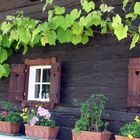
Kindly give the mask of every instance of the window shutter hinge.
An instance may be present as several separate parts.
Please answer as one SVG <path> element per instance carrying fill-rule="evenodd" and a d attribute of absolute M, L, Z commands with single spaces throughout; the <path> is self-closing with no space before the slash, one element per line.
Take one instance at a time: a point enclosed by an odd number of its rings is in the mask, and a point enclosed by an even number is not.
<path fill-rule="evenodd" d="M 29 72 L 27 71 L 29 70 L 25 69 L 25 73 Z"/>
<path fill-rule="evenodd" d="M 25 98 L 26 94 L 24 91 L 24 96 Z"/>

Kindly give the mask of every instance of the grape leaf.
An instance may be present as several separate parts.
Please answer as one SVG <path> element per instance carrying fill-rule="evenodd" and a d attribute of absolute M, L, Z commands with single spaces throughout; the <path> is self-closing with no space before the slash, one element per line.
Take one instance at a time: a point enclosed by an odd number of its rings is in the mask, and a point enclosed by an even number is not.
<path fill-rule="evenodd" d="M 88 36 L 93 36 L 93 32 L 92 28 L 87 28 L 89 29 L 85 30 L 85 34 Z"/>
<path fill-rule="evenodd" d="M 0 78 L 2 78 L 2 77 L 6 72 L 3 65 L 0 65 Z"/>
<path fill-rule="evenodd" d="M 136 2 L 134 6 L 134 13 L 138 15 L 140 15 L 140 2 Z"/>
<path fill-rule="evenodd" d="M 76 36 L 77 35 L 73 35 L 71 39 L 71 42 L 75 45 L 76 45 L 81 42 L 82 38 L 80 35 Z"/>
<path fill-rule="evenodd" d="M 132 20 L 132 21 L 136 19 L 137 17 L 138 16 L 134 13 L 129 13 L 125 15 L 125 18 L 131 18 Z"/>
<path fill-rule="evenodd" d="M 117 13 L 115 17 L 113 17 L 112 27 L 115 28 L 119 25 L 122 24 L 122 20 L 120 16 L 119 16 Z"/>
<path fill-rule="evenodd" d="M 64 17 L 62 16 L 56 16 L 52 18 L 48 24 L 49 29 L 51 29 L 56 30 L 61 24 L 62 23 L 64 22 Z"/>
<path fill-rule="evenodd" d="M 42 46 L 45 46 L 48 42 L 48 34 L 49 33 L 46 32 L 42 33 L 42 36 L 40 41 L 41 41 Z"/>
<path fill-rule="evenodd" d="M 125 8 L 129 2 L 129 0 L 123 0 L 123 10 L 125 10 Z"/>
<path fill-rule="evenodd" d="M 27 30 L 23 28 L 19 28 L 18 33 L 20 41 L 26 44 L 28 44 L 31 39 L 31 35 L 29 31 L 25 31 Z"/>
<path fill-rule="evenodd" d="M 112 10 L 115 8 L 111 6 L 107 6 L 107 4 L 101 4 L 100 7 L 100 9 L 103 13 L 108 12 L 108 13 L 112 11 Z"/>
<path fill-rule="evenodd" d="M 83 45 L 87 44 L 89 40 L 88 36 L 85 34 L 82 35 L 82 40 L 81 40 Z"/>
<path fill-rule="evenodd" d="M 18 31 L 14 29 L 14 30 L 11 31 L 9 40 L 11 41 L 11 42 L 15 40 L 18 41 L 19 37 L 18 35 Z"/>
<path fill-rule="evenodd" d="M 40 24 L 36 27 L 38 28 L 35 28 L 33 32 L 35 33 L 33 34 L 37 34 L 41 32 L 41 31 L 45 31 L 49 29 L 48 28 L 47 22 L 45 22 Z"/>
<path fill-rule="evenodd" d="M 3 64 L 3 66 L 5 70 L 5 72 L 3 74 L 4 77 L 8 77 L 10 73 L 10 68 L 9 64 Z"/>
<path fill-rule="evenodd" d="M 48 21 L 50 21 L 52 19 L 53 15 L 53 10 L 49 10 L 48 13 Z"/>
<path fill-rule="evenodd" d="M 62 23 L 61 21 L 60 27 L 64 29 L 64 30 L 68 30 L 66 29 L 69 28 L 74 22 L 73 17 L 72 19 L 71 15 L 67 14 L 64 19 Z"/>
<path fill-rule="evenodd" d="M 140 38 L 139 34 L 135 34 L 132 39 L 131 46 L 130 44 L 130 49 L 134 48 L 136 44 L 139 40 Z"/>
<path fill-rule="evenodd" d="M 7 61 L 8 56 L 7 51 L 6 49 L 1 48 L 0 55 L 0 61 L 1 65 L 6 59 Z"/>
<path fill-rule="evenodd" d="M 72 28 L 72 30 L 73 34 L 78 35 L 82 33 L 83 31 L 83 26 L 79 25 L 79 23 L 77 22 L 75 22 Z"/>
<path fill-rule="evenodd" d="M 4 35 L 2 38 L 2 46 L 5 48 L 10 48 L 11 42 L 9 40 L 8 36 Z"/>
<path fill-rule="evenodd" d="M 81 10 L 75 9 L 73 9 L 70 13 L 71 17 L 72 15 L 73 20 L 75 20 L 80 17 L 81 13 Z"/>
<path fill-rule="evenodd" d="M 119 41 L 127 37 L 128 26 L 126 24 L 125 27 L 121 24 L 120 24 L 115 28 L 114 33 L 117 37 Z"/>
<path fill-rule="evenodd" d="M 95 8 L 95 3 L 92 1 L 89 2 L 86 0 L 82 1 L 81 0 L 81 4 L 84 10 L 88 13 L 92 10 L 96 9 Z"/>
<path fill-rule="evenodd" d="M 2 28 L 1 28 L 3 32 L 3 34 L 5 34 L 9 32 L 12 27 L 12 23 L 7 22 L 9 23 L 7 23 L 6 21 L 2 23 Z"/>
<path fill-rule="evenodd" d="M 101 24 L 101 14 L 102 16 L 101 12 L 97 11 L 99 12 L 93 11 L 92 14 L 92 22 L 95 26 L 99 26 L 97 25 Z"/>
<path fill-rule="evenodd" d="M 48 43 L 51 45 L 56 45 L 56 38 L 57 40 L 56 32 L 52 30 L 53 31 L 49 31 L 48 36 Z"/>
<path fill-rule="evenodd" d="M 55 14 L 59 15 L 64 13 L 65 11 L 65 7 L 55 6 L 54 11 L 55 9 Z"/>
<path fill-rule="evenodd" d="M 60 42 L 61 43 L 65 43 L 70 41 L 72 36 L 72 33 L 70 29 L 69 31 L 69 29 L 65 31 L 64 29 L 60 28 L 59 28 L 57 32 L 58 39 Z"/>
<path fill-rule="evenodd" d="M 140 26 L 139 24 L 138 28 L 139 34 L 140 32 Z"/>

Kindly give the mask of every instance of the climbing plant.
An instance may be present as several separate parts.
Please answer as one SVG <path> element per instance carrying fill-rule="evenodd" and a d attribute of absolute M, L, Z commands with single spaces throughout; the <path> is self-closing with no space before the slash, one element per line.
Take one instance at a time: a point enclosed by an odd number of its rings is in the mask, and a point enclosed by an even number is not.
<path fill-rule="evenodd" d="M 128 0 L 124 0 L 122 8 L 124 12 L 124 17 L 120 16 L 119 14 L 114 12 L 114 7 L 106 5 L 103 0 L 101 0 L 101 3 L 98 7 L 93 0 L 81 0 L 81 9 L 74 9 L 67 14 L 65 7 L 58 6 L 54 6 L 54 8 L 48 11 L 48 19 L 44 22 L 24 16 L 21 12 L 18 12 L 16 16 L 7 16 L 4 22 L 0 23 L 0 78 L 4 77 L 8 77 L 10 70 L 9 64 L 5 63 L 8 58 L 17 50 L 22 49 L 24 54 L 27 52 L 29 47 L 41 46 L 52 45 L 56 45 L 56 43 L 71 43 L 75 45 L 79 43 L 85 44 L 88 43 L 90 37 L 92 37 L 94 33 L 106 34 L 115 34 L 119 41 L 128 37 L 132 38 L 130 48 L 136 47 L 134 45 L 140 41 L 140 24 L 135 22 L 140 18 L 140 2 L 135 2 Z M 54 0 L 45 0 L 46 2 L 43 11 L 45 10 L 48 4 L 52 4 Z"/>

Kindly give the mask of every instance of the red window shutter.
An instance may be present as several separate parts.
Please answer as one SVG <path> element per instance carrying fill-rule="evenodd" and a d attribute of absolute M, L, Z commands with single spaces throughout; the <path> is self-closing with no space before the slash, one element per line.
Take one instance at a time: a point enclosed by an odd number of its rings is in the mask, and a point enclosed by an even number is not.
<path fill-rule="evenodd" d="M 60 91 L 61 77 L 61 63 L 59 62 L 56 63 L 51 65 L 51 79 L 50 94 L 50 102 L 57 103 L 61 102 L 60 101 Z"/>
<path fill-rule="evenodd" d="M 128 78 L 128 92 L 127 103 L 128 107 L 140 107 L 140 58 L 131 58 L 130 57 L 129 62 L 128 71 L 129 69 Z"/>
<path fill-rule="evenodd" d="M 24 91 L 25 75 L 25 65 L 23 64 L 12 64 L 11 67 L 11 71 L 9 85 L 9 98 L 10 100 L 19 101 L 23 100 L 24 96 Z"/>

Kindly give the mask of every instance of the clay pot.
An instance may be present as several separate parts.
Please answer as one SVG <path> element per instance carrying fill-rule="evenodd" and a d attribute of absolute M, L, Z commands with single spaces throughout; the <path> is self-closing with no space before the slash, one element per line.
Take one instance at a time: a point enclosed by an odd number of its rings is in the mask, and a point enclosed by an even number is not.
<path fill-rule="evenodd" d="M 18 123 L 14 123 L 8 122 L 0 121 L 0 132 L 5 133 L 7 133 L 14 134 L 19 132 L 20 126 Z"/>
<path fill-rule="evenodd" d="M 115 135 L 115 140 L 140 140 L 140 138 L 130 138 L 123 136 Z"/>
<path fill-rule="evenodd" d="M 28 124 L 25 124 L 25 132 L 26 136 L 37 138 L 46 139 L 54 139 L 58 136 L 57 135 L 59 128 L 58 126 L 54 127 L 39 126 L 35 125 L 36 126 L 32 126 Z"/>
<path fill-rule="evenodd" d="M 72 134 L 73 140 L 109 140 L 111 135 L 111 133 L 109 132 L 100 132 L 102 133 L 98 132 L 95 132 L 81 131 L 78 133 L 75 132 L 75 130 L 72 130 Z"/>

